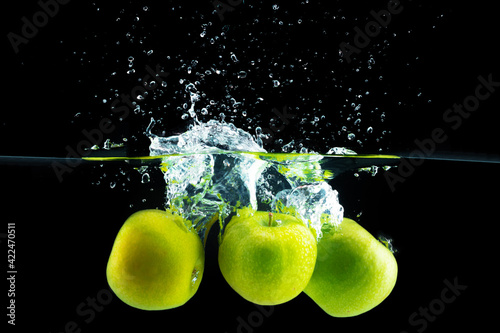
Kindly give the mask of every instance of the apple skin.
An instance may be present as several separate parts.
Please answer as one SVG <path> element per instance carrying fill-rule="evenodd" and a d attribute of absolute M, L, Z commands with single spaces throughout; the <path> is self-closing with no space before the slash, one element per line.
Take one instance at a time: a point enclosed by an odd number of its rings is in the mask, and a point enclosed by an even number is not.
<path fill-rule="evenodd" d="M 238 215 L 232 218 L 226 227 L 221 240 L 218 259 L 221 272 L 228 283 L 237 293 L 250 302 L 261 305 L 274 305 L 284 303 L 292 299 L 301 293 L 307 284 L 313 272 L 317 254 L 316 240 L 311 231 L 306 227 L 302 221 L 290 215 L 274 213 L 272 217 L 273 221 L 270 226 L 269 213 L 260 211 L 255 212 L 240 210 Z"/>
<path fill-rule="evenodd" d="M 377 306 L 390 294 L 396 283 L 398 269 L 396 260 L 391 251 L 353 220 L 344 217 L 339 230 L 324 234 L 318 243 L 318 257 L 313 275 L 304 291 L 310 297 L 328 314 L 335 317 L 352 317 L 366 312 Z"/>
<path fill-rule="evenodd" d="M 196 292 L 203 276 L 205 255 L 203 245 L 198 235 L 186 226 L 187 221 L 178 215 L 165 211 L 152 209 L 139 211 L 131 215 L 120 229 L 114 243 L 108 262 L 106 272 L 108 283 L 115 294 L 125 303 L 136 308 L 146 310 L 161 310 L 174 308 L 185 304 Z"/>

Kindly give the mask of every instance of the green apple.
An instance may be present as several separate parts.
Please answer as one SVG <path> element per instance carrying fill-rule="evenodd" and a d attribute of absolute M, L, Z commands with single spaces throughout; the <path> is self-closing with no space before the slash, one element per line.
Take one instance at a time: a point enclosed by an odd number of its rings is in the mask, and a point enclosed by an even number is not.
<path fill-rule="evenodd" d="M 307 284 L 313 272 L 317 254 L 316 239 L 311 231 L 302 221 L 295 217 L 280 213 L 271 213 L 244 209 L 238 211 L 237 215 L 232 218 L 225 228 L 220 244 L 218 259 L 221 272 L 228 283 L 237 293 L 247 300 L 260 305 L 275 305 L 289 301 L 301 293 Z"/>
<path fill-rule="evenodd" d="M 189 226 L 189 222 L 173 212 L 158 210 L 142 210 L 131 215 L 120 229 L 114 243 L 109 259 L 106 272 L 109 285 L 116 295 L 125 303 L 136 308 L 146 310 L 161 310 L 173 308 L 183 305 L 195 294 L 199 286 L 203 275 L 205 255 L 203 245 L 199 236 Z"/>
<path fill-rule="evenodd" d="M 335 317 L 353 317 L 368 311 L 382 302 L 390 293 L 395 285 L 397 276 L 397 263 L 391 251 L 353 220 L 344 217 L 339 229 L 333 229 L 322 236 L 318 243 L 318 258 L 313 275 L 304 291 L 310 297 L 328 314 Z"/>

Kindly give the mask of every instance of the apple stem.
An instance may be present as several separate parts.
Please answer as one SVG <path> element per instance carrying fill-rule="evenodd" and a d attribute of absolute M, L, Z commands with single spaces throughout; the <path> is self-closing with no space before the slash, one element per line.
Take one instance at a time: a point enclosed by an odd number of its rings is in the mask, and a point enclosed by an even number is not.
<path fill-rule="evenodd" d="M 269 212 L 269 228 L 271 226 L 273 217 L 273 213 Z"/>

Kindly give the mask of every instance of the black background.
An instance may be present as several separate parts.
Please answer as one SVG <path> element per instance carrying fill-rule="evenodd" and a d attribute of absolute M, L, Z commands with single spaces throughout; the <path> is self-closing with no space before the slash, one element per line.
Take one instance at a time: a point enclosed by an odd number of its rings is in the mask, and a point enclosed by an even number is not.
<path fill-rule="evenodd" d="M 128 154 L 147 153 L 147 140 L 142 134 L 152 116 L 162 121 L 158 128 L 168 134 L 186 130 L 189 121 L 180 119 L 183 112 L 175 109 L 187 99 L 175 82 L 188 76 L 179 59 L 197 59 L 202 67 L 219 61 L 228 62 L 228 53 L 234 50 L 242 66 L 255 57 L 262 56 L 262 70 L 251 71 L 249 80 L 232 90 L 232 96 L 244 101 L 254 125 L 269 127 L 272 107 L 299 106 L 307 120 L 322 114 L 328 119 L 311 130 L 308 125 L 293 121 L 279 136 L 287 143 L 293 138 L 320 153 L 334 146 L 347 146 L 359 152 L 394 152 L 415 150 L 414 139 L 427 139 L 434 128 L 444 128 L 449 138 L 436 150 L 499 154 L 496 115 L 500 108 L 497 90 L 455 131 L 442 121 L 443 112 L 474 92 L 480 75 L 500 81 L 496 9 L 487 2 L 461 3 L 402 1 L 404 9 L 351 63 L 339 61 L 338 43 L 352 40 L 353 27 L 366 25 L 370 11 L 386 8 L 388 2 L 312 1 L 242 3 L 219 19 L 210 0 L 189 5 L 178 2 L 128 2 L 117 7 L 101 2 L 68 2 L 15 54 L 6 34 L 20 33 L 24 16 L 29 18 L 41 8 L 35 1 L 4 6 L 3 108 L 0 117 L 0 155 L 66 157 L 66 146 L 75 147 L 83 138 L 81 130 L 95 128 L 103 117 L 109 117 L 118 128 L 110 136 L 113 141 L 128 138 Z M 207 242 L 205 275 L 198 293 L 184 306 L 169 311 L 145 312 L 128 307 L 115 296 L 93 315 L 77 313 L 77 308 L 88 309 L 88 298 L 108 295 L 105 268 L 116 232 L 128 216 L 139 209 L 161 207 L 164 187 L 160 173 L 150 168 L 151 182 L 142 185 L 139 174 L 129 164 L 81 164 L 59 182 L 50 164 L 33 165 L 1 165 L 1 233 L 6 233 L 8 222 L 16 222 L 16 327 L 8 326 L 9 330 L 33 329 L 42 332 L 63 332 L 67 323 L 74 321 L 83 332 L 127 331 L 238 331 L 240 317 L 246 322 L 259 319 L 256 307 L 233 292 L 220 274 L 217 263 L 217 230 L 213 229 Z M 255 332 L 285 331 L 298 329 L 347 331 L 382 330 L 389 332 L 444 332 L 471 325 L 478 331 L 496 324 L 492 304 L 498 296 L 495 271 L 498 251 L 496 240 L 499 170 L 498 164 L 439 161 L 425 161 L 392 191 L 382 170 L 376 175 L 346 173 L 332 181 L 348 216 L 354 218 L 375 235 L 385 235 L 393 239 L 400 270 L 395 290 L 379 307 L 359 317 L 343 319 L 329 318 L 305 294 L 274 308 L 272 314 L 250 329 Z M 128 55 L 135 55 L 137 72 L 160 63 L 170 74 L 165 94 L 142 104 L 148 114 L 132 114 L 121 123 L 109 110 L 114 91 L 127 92 L 138 83 L 125 74 Z M 353 97 L 341 94 L 351 85 L 354 91 L 370 90 L 370 99 L 363 100 L 363 106 L 378 106 L 379 110 L 363 120 L 392 131 L 379 142 L 366 137 L 362 148 L 340 137 L 330 141 L 322 139 L 338 131 L 346 117 L 333 112 Z M 441 296 L 445 279 L 468 287 L 426 327 L 410 325 L 409 317 Z M 298 57 L 311 62 L 309 73 L 291 72 L 295 84 L 272 91 L 267 75 L 274 62 L 294 63 Z M 241 70 L 236 65 L 225 68 L 230 74 L 202 87 L 211 99 L 222 100 L 226 92 L 222 87 L 236 82 L 231 73 Z M 215 49 L 198 37 L 206 22 L 213 22 L 207 32 L 213 36 L 228 28 L 225 50 Z M 280 28 L 272 21 L 272 4 L 279 3 L 284 19 L 304 18 L 303 28 Z M 7 272 L 7 240 L 1 238 L 3 264 L 3 272 Z M 375 56 L 377 68 L 368 72 L 365 65 L 370 53 Z M 6 313 L 8 284 L 3 282 L 2 310 Z M 249 31 L 257 38 L 259 47 L 249 47 Z M 237 116 L 230 118 L 239 128 L 249 124 Z M 375 119 L 382 110 L 387 114 L 385 124 Z M 255 103 L 255 96 L 264 96 L 265 103 Z M 202 120 L 219 117 L 215 110 Z M 267 148 L 274 151 L 279 144 L 271 142 Z M 136 37 L 127 44 L 126 32 Z M 333 83 L 332 77 L 343 85 L 342 90 Z M 259 25 L 247 24 L 259 16 Z M 154 49 L 153 56 L 144 55 L 147 49 Z M 324 99 L 326 104 L 319 107 L 316 100 Z M 383 74 L 381 83 L 373 79 Z M 2 313 L 2 326 L 8 319 Z M 133 22 L 138 12 L 141 20 Z"/>

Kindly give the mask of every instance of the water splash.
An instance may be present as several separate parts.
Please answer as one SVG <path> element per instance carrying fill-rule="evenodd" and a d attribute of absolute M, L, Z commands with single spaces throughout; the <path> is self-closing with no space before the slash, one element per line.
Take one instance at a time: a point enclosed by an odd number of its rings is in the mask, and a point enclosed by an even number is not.
<path fill-rule="evenodd" d="M 226 151 L 266 152 L 261 143 L 256 142 L 254 138 L 247 132 L 238 128 L 233 124 L 211 120 L 206 123 L 197 122 L 186 132 L 179 135 L 167 137 L 160 137 L 151 133 L 153 127 L 155 123 L 153 119 L 145 133 L 151 138 L 150 155 L 154 156 L 170 154 L 183 154 L 218 153 Z"/>
<path fill-rule="evenodd" d="M 343 219 L 343 209 L 338 200 L 338 193 L 326 182 L 332 176 L 326 171 L 321 169 L 320 160 L 324 157 L 313 154 L 303 155 L 293 154 L 279 156 L 267 153 L 263 147 L 258 130 L 254 136 L 243 130 L 222 121 L 211 120 L 206 123 L 195 122 L 188 131 L 178 135 L 167 137 L 161 137 L 152 133 L 153 119 L 146 133 L 151 140 L 150 149 L 150 156 L 170 155 L 162 158 L 161 168 L 166 184 L 165 206 L 178 212 L 190 222 L 203 240 L 209 222 L 218 214 L 221 231 L 230 214 L 244 207 L 249 207 L 254 210 L 265 210 L 288 213 L 297 216 L 308 226 L 316 231 L 317 237 L 321 237 L 321 229 L 323 224 L 337 225 Z"/>
<path fill-rule="evenodd" d="M 278 193 L 277 198 L 279 198 L 281 207 L 287 207 L 285 211 L 291 209 L 296 211 L 300 217 L 308 223 L 309 227 L 315 230 L 317 238 L 321 238 L 323 225 L 338 226 L 342 221 L 344 211 L 338 200 L 338 192 L 331 187 L 327 182 L 319 182 L 318 183 L 303 185 Z"/>
<path fill-rule="evenodd" d="M 398 251 L 393 245 L 393 240 L 383 235 L 379 235 L 378 239 L 392 254 L 399 252 Z"/>

